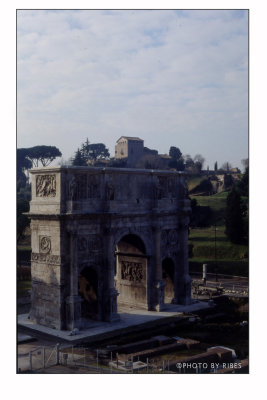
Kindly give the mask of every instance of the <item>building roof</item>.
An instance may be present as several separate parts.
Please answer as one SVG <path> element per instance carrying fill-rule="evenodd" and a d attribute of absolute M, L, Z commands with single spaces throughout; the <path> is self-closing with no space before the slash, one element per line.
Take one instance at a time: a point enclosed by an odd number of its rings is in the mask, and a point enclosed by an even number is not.
<path fill-rule="evenodd" d="M 142 141 L 143 143 L 143 140 L 137 137 L 132 137 L 122 136 L 116 141 L 119 142 L 119 140 L 123 138 L 128 140 L 128 141 L 132 140 L 137 141 Z"/>
<path fill-rule="evenodd" d="M 167 159 L 171 159 L 172 157 L 167 154 L 158 154 L 159 157 Z"/>

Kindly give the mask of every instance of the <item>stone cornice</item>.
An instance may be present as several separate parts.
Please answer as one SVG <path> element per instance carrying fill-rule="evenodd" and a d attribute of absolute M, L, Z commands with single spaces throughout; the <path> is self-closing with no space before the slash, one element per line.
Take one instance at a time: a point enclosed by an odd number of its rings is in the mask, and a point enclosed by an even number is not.
<path fill-rule="evenodd" d="M 49 173 L 62 173 L 66 172 L 71 173 L 82 172 L 86 172 L 94 174 L 104 173 L 115 174 L 121 174 L 125 173 L 125 174 L 148 175 L 155 175 L 155 176 L 159 175 L 174 176 L 174 175 L 179 176 L 186 176 L 187 172 L 181 171 L 158 170 L 148 169 L 121 168 L 104 167 L 74 166 L 57 166 L 55 167 L 46 167 L 34 168 L 28 171 L 32 174 Z"/>

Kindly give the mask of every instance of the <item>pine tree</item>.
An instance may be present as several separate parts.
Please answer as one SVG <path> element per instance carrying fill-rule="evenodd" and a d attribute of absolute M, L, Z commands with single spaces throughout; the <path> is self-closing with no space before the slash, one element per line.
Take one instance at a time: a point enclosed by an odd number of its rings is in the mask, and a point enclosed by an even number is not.
<path fill-rule="evenodd" d="M 87 165 L 82 155 L 80 150 L 78 149 L 72 161 L 72 165 L 75 166 L 85 166 Z"/>
<path fill-rule="evenodd" d="M 233 243 L 237 244 L 243 242 L 244 238 L 244 226 L 243 215 L 242 210 L 243 210 L 240 193 L 234 186 L 227 196 L 226 210 L 225 219 L 225 224 L 226 228 L 225 232 L 229 240 Z"/>

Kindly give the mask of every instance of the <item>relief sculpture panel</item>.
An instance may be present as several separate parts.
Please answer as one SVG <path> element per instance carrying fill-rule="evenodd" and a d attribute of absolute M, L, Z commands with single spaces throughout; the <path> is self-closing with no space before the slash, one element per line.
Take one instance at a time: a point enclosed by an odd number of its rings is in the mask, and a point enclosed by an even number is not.
<path fill-rule="evenodd" d="M 51 249 L 51 238 L 46 236 L 41 236 L 39 239 L 39 249 L 40 253 L 46 253 L 44 254 L 50 253 Z"/>
<path fill-rule="evenodd" d="M 61 261 L 62 261 L 62 257 L 58 255 L 45 254 L 39 253 L 32 253 L 31 258 L 32 261 L 42 262 L 44 263 L 56 265 L 60 265 Z"/>
<path fill-rule="evenodd" d="M 142 263 L 132 262 L 125 261 L 121 261 L 121 279 L 139 283 L 142 281 L 143 277 L 143 272 Z"/>
<path fill-rule="evenodd" d="M 56 195 L 56 175 L 54 174 L 52 175 L 37 175 L 36 178 L 36 196 L 39 197 L 55 197 Z"/>
<path fill-rule="evenodd" d="M 178 231 L 176 229 L 172 229 L 170 230 L 163 230 L 161 233 L 161 244 L 162 250 L 166 256 L 177 256 L 180 248 L 179 241 Z"/>

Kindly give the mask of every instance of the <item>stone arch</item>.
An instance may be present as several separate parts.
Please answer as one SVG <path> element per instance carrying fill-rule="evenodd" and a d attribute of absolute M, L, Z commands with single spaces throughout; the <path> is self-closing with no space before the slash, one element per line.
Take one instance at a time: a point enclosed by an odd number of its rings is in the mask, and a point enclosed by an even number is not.
<path fill-rule="evenodd" d="M 97 269 L 91 266 L 84 266 L 84 265 L 80 268 L 80 272 L 78 278 L 78 291 L 79 295 L 82 299 L 81 308 L 81 315 L 82 319 L 98 319 L 99 309 L 99 297 L 100 299 L 99 290 L 99 278 L 98 274 Z"/>
<path fill-rule="evenodd" d="M 113 252 L 117 252 L 117 245 L 123 237 L 127 236 L 128 235 L 134 235 L 140 238 L 143 243 L 146 250 L 146 254 L 151 254 L 152 250 L 151 235 L 150 228 L 145 228 L 147 227 L 136 229 L 132 227 L 130 228 L 131 227 L 127 228 L 118 228 L 114 234 L 113 237 Z"/>
<path fill-rule="evenodd" d="M 148 274 L 147 269 L 147 257 L 145 244 L 138 234 L 134 233 L 127 233 L 118 240 L 116 247 L 116 264 L 115 283 L 115 287 L 118 292 L 118 299 L 117 297 L 118 306 L 127 306 L 133 308 L 141 308 L 148 309 L 147 282 L 147 278 Z"/>
<path fill-rule="evenodd" d="M 165 285 L 165 303 L 172 303 L 175 296 L 174 288 L 175 276 L 175 264 L 172 258 L 168 257 L 167 257 L 163 259 L 162 264 L 162 280 L 164 281 Z"/>

